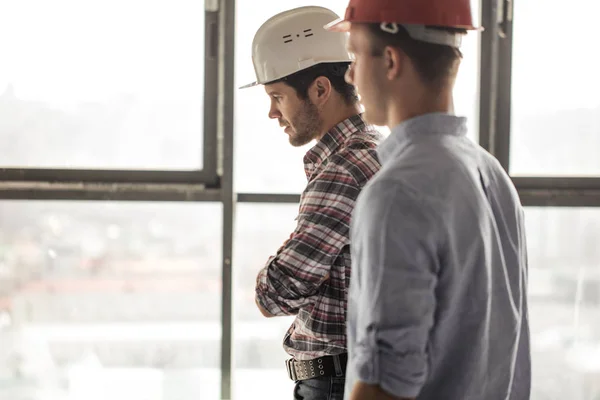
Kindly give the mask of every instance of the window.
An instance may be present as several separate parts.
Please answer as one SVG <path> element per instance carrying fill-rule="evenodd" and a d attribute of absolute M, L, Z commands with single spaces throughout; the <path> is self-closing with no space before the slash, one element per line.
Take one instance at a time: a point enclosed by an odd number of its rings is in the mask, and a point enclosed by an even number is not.
<path fill-rule="evenodd" d="M 221 284 L 220 254 L 221 206 L 217 204 L 102 203 L 26 202 L 0 202 L 0 378 L 0 399 L 48 398 L 66 400 L 115 399 L 182 400 L 219 398 L 221 325 L 220 320 Z"/>
<path fill-rule="evenodd" d="M 600 250 L 600 209 L 586 209 L 526 208 L 526 216 L 530 271 L 529 282 L 529 298 L 533 364 L 533 399 L 567 398 L 575 400 L 590 400 L 600 397 L 600 366 L 598 362 L 600 355 Z"/>
<path fill-rule="evenodd" d="M 310 149 L 310 145 L 299 148 L 293 148 L 277 122 L 268 119 L 269 100 L 261 87 L 236 91 L 235 126 L 235 178 L 236 190 L 243 192 L 298 193 L 304 189 L 306 182 L 303 164 L 303 155 Z M 316 4 L 300 0 L 282 2 L 273 0 L 237 1 L 236 6 L 237 17 L 235 62 L 236 68 L 236 88 L 256 80 L 251 57 L 251 46 L 254 35 L 258 29 L 267 19 L 280 12 L 297 7 Z M 476 140 L 478 129 L 478 121 L 476 114 L 478 110 L 479 56 L 479 35 L 471 32 L 465 40 L 463 47 L 464 58 L 456 85 L 455 94 L 455 102 L 456 114 L 468 116 L 470 137 Z M 343 17 L 347 4 L 347 0 L 329 0 L 319 2 L 320 6 L 327 7 Z M 479 1 L 473 1 L 474 15 L 478 17 Z"/>
<path fill-rule="evenodd" d="M 195 0 L 154 1 L 130 0 L 86 1 L 68 0 L 0 0 L 0 53 L 3 59 L 0 69 L 0 166 L 24 168 L 76 168 L 192 170 L 203 168 L 204 80 L 204 3 Z"/>
<path fill-rule="evenodd" d="M 548 176 L 600 176 L 600 159 L 597 154 L 600 147 L 600 101 L 597 95 L 600 85 L 600 59 L 596 54 L 596 17 L 600 11 L 600 3 L 584 0 L 569 2 L 567 8 L 562 3 L 539 0 L 515 2 L 512 84 L 512 106 L 511 171 L 513 175 Z"/>
<path fill-rule="evenodd" d="M 293 317 L 280 317 L 267 319 L 261 315 L 256 306 L 254 299 L 256 276 L 265 265 L 269 256 L 273 255 L 294 230 L 298 208 L 297 204 L 240 204 L 237 209 L 236 230 L 234 238 L 235 260 L 234 270 L 235 274 L 234 296 L 235 314 L 234 330 L 235 362 L 234 397 L 241 399 L 257 399 L 274 400 L 292 397 L 294 384 L 287 376 L 284 362 L 289 356 L 284 352 L 282 344 L 285 333 L 293 321 Z M 252 382 L 262 382 L 266 384 L 257 385 Z"/>
<path fill-rule="evenodd" d="M 237 25 L 230 24 L 232 0 L 217 1 L 67 0 L 0 0 L 0 301 L 0 399 L 94 400 L 99 399 L 179 400 L 232 398 L 241 399 L 279 399 L 291 396 L 293 382 L 286 376 L 282 340 L 294 317 L 265 319 L 254 305 L 255 276 L 295 227 L 298 204 L 255 203 L 296 201 L 306 184 L 302 159 L 309 147 L 292 148 L 276 122 L 268 119 L 268 99 L 261 88 L 236 89 L 255 79 L 251 58 L 251 41 L 260 24 L 278 12 L 312 3 L 302 0 L 237 1 Z M 596 208 L 557 208 L 532 206 L 573 205 L 599 206 L 598 180 L 578 179 L 589 175 L 599 177 L 600 103 L 592 94 L 600 87 L 598 59 L 590 55 L 598 5 L 578 0 L 567 8 L 534 0 L 516 3 L 514 24 L 498 15 L 511 2 L 472 1 L 476 21 L 481 13 L 486 32 L 468 34 L 462 49 L 464 57 L 455 88 L 455 113 L 469 117 L 470 138 L 481 142 L 506 165 L 510 156 L 512 174 L 525 202 L 530 263 L 529 296 L 534 371 L 532 400 L 562 398 L 585 400 L 600 398 L 600 249 L 600 211 Z M 348 0 L 328 0 L 318 3 L 342 15 Z M 231 164 L 231 122 L 235 122 L 235 163 Z M 233 296 L 233 331 L 228 311 L 221 315 L 221 304 L 228 305 Z M 228 343 L 232 332 L 235 358 L 230 366 Z M 494 129 L 478 132 L 479 120 Z M 236 186 L 232 197 L 231 170 L 233 164 Z M 220 180 L 216 173 L 219 160 L 223 161 Z M 228 73 L 235 69 L 235 90 Z M 233 273 L 233 291 L 229 284 L 229 266 Z M 507 125 L 512 110 L 512 133 Z M 511 76 L 513 86 L 502 83 Z"/>

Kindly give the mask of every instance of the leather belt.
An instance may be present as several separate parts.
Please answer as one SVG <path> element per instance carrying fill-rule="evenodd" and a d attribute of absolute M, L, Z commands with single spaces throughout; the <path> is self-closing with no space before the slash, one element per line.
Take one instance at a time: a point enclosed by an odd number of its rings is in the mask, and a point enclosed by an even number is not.
<path fill-rule="evenodd" d="M 303 361 L 292 359 L 286 360 L 286 367 L 289 378 L 294 381 L 299 381 L 321 377 L 345 377 L 347 360 L 347 353 L 337 355 L 320 357 L 310 360 Z"/>

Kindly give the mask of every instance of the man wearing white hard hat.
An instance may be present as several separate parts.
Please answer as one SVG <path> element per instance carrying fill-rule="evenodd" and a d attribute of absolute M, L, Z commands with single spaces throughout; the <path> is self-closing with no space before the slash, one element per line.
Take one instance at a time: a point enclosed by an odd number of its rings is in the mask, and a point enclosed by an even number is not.
<path fill-rule="evenodd" d="M 459 50 L 462 37 L 474 29 L 469 0 L 351 0 L 344 19 L 327 26 L 334 31 L 349 31 L 349 48 L 355 58 L 346 79 L 356 85 L 362 99 L 367 120 L 391 128 L 391 134 L 377 149 L 383 167 L 360 195 L 352 220 L 351 236 L 353 266 L 349 296 L 348 323 L 349 354 L 346 397 L 352 400 L 418 399 L 425 400 L 529 400 L 531 373 L 527 297 L 527 258 L 523 210 L 515 187 L 497 160 L 467 137 L 466 118 L 454 115 L 452 93 L 462 54 Z"/>
<path fill-rule="evenodd" d="M 349 235 L 350 217 L 359 192 L 380 167 L 375 150 L 381 135 L 363 120 L 354 87 L 345 82 L 344 76 L 351 60 L 346 48 L 348 34 L 325 31 L 323 25 L 338 15 L 330 10 L 320 7 L 302 7 L 278 14 L 263 24 L 254 37 L 252 52 L 257 81 L 244 87 L 262 85 L 271 100 L 268 116 L 279 121 L 293 146 L 302 146 L 312 141 L 316 142 L 303 158 L 308 184 L 301 197 L 296 229 L 259 273 L 256 282 L 256 304 L 265 317 L 295 315 L 296 319 L 284 337 L 284 348 L 291 357 L 286 363 L 288 377 L 296 382 L 294 398 L 308 400 L 341 400 L 343 396 L 347 356 L 346 337 L 346 318 L 347 292 L 351 267 Z"/>

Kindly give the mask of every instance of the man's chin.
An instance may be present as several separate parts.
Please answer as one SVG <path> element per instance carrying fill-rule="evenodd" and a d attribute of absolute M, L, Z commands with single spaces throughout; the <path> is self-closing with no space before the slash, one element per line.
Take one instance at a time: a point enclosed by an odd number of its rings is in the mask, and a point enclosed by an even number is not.
<path fill-rule="evenodd" d="M 294 147 L 300 147 L 304 146 L 312 141 L 312 139 L 308 138 L 300 138 L 290 135 L 289 138 L 289 143 Z"/>
<path fill-rule="evenodd" d="M 295 140 L 291 137 L 289 139 L 289 143 L 294 147 L 302 147 L 304 144 Z"/>

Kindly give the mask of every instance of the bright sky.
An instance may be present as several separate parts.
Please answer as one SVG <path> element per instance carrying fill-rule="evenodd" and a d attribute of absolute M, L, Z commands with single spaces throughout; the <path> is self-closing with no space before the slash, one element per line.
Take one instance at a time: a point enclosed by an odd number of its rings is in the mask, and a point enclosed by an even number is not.
<path fill-rule="evenodd" d="M 107 98 L 119 92 L 130 91 L 142 94 L 175 94 L 173 87 L 181 87 L 191 80 L 201 81 L 203 62 L 203 0 L 0 0 L 0 92 L 9 83 L 13 83 L 19 96 L 58 103 Z M 600 89 L 600 58 L 595 51 L 596 21 L 600 11 L 600 2 L 593 0 L 573 0 L 567 8 L 560 0 L 528 0 L 516 2 L 515 17 L 515 68 L 513 80 L 516 106 L 564 109 L 568 107 L 594 107 L 600 105 L 596 90 Z M 238 61 L 249 60 L 251 37 L 262 22 L 279 11 L 312 3 L 305 0 L 257 0 L 238 3 L 238 42 Z M 459 109 L 469 102 L 476 87 L 473 78 L 477 53 L 477 36 L 473 33 L 465 45 L 466 57 L 457 89 L 457 105 Z M 320 4 L 342 15 L 348 0 L 320 0 Z M 253 79 L 251 67 L 238 62 L 239 82 Z M 184 96 L 198 95 L 181 89 L 177 94 Z"/>
<path fill-rule="evenodd" d="M 19 97 L 67 105 L 74 102 L 107 99 L 119 93 L 136 93 L 143 97 L 178 96 L 185 98 L 198 95 L 198 89 L 188 90 L 203 84 L 204 44 L 204 11 L 203 0 L 175 0 L 163 1 L 149 0 L 0 0 L 0 93 L 9 82 L 13 84 Z"/>
<path fill-rule="evenodd" d="M 600 2 L 596 0 L 574 0 L 567 2 L 560 0 L 524 0 L 515 2 L 514 19 L 513 72 L 513 109 L 543 111 L 585 108 L 600 108 L 600 56 L 598 52 L 598 17 L 600 13 Z"/>

